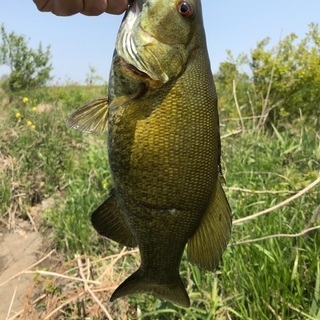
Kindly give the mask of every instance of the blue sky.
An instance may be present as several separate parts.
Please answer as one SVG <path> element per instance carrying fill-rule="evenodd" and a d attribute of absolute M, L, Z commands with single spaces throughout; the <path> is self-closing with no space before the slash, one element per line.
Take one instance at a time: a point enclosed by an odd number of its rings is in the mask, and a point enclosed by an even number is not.
<path fill-rule="evenodd" d="M 40 13 L 31 0 L 0 0 L 0 24 L 4 23 L 7 31 L 13 31 L 18 34 L 24 34 L 30 41 L 30 46 L 37 47 L 40 41 L 44 46 L 51 45 L 54 82 L 64 83 L 69 80 L 73 82 L 84 83 L 90 65 L 97 70 L 97 74 L 107 80 L 110 67 L 116 34 L 123 16 L 114 16 L 106 14 L 96 17 L 88 17 L 79 14 L 71 17 L 57 17 L 48 13 Z M 203 12 L 209 53 L 213 72 L 217 71 L 220 63 L 226 59 L 226 50 L 231 50 L 235 56 L 243 52 L 248 53 L 255 47 L 257 42 L 266 37 L 271 37 L 272 44 L 276 44 L 278 40 L 293 32 L 302 38 L 308 30 L 308 24 L 312 22 L 320 23 L 320 0 L 276 0 L 262 1 L 246 0 L 242 1 L 230 0 L 202 0 Z M 7 72 L 8 68 L 0 66 L 0 74 Z"/>

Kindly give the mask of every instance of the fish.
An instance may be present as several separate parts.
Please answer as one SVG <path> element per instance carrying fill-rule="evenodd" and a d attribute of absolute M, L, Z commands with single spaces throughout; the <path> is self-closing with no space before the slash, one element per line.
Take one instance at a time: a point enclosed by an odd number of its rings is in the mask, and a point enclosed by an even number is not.
<path fill-rule="evenodd" d="M 135 0 L 127 9 L 118 33 L 110 72 L 108 96 L 93 100 L 72 114 L 67 123 L 69 127 L 85 132 L 107 132 L 107 152 L 113 186 L 106 200 L 92 213 L 91 222 L 98 233 L 125 246 L 139 248 L 141 263 L 138 269 L 117 287 L 111 297 L 111 301 L 127 295 L 145 293 L 184 307 L 190 307 L 190 300 L 178 270 L 186 246 L 189 261 L 203 269 L 211 271 L 217 268 L 231 236 L 232 216 L 230 207 L 222 186 L 223 180 L 221 169 L 221 148 L 217 97 L 208 54 L 200 0 Z"/>

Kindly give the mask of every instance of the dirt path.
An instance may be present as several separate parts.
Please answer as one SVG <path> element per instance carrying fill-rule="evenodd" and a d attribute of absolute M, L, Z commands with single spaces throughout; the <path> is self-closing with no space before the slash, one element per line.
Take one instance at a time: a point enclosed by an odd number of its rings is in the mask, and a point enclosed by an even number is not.
<path fill-rule="evenodd" d="M 22 275 L 1 286 L 4 282 L 25 269 L 37 261 L 36 253 L 41 249 L 42 239 L 40 234 L 36 232 L 27 232 L 23 230 L 12 233 L 0 232 L 0 320 L 6 320 L 15 315 L 16 312 L 20 311 L 23 307 L 23 299 L 25 292 L 32 280 L 33 275 Z M 10 314 L 8 316 L 8 312 L 10 308 L 10 303 L 13 298 L 13 303 Z"/>

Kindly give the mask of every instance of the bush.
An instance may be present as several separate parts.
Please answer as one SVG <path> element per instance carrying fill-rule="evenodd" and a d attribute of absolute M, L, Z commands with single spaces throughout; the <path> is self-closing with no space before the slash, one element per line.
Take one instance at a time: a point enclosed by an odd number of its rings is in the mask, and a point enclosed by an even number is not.
<path fill-rule="evenodd" d="M 280 126 L 302 119 L 317 127 L 320 123 L 319 105 L 320 95 L 320 35 L 319 24 L 310 24 L 308 34 L 298 42 L 298 36 L 293 33 L 288 35 L 274 47 L 269 47 L 269 37 L 258 43 L 256 48 L 251 51 L 250 55 L 243 55 L 234 60 L 230 51 L 228 61 L 221 63 L 219 71 L 214 77 L 216 81 L 220 103 L 220 107 L 227 117 L 232 117 L 236 115 L 234 104 L 233 80 L 236 84 L 236 95 L 242 117 L 256 117 L 258 126 L 263 128 L 266 124 L 270 129 L 270 122 Z M 242 68 L 246 72 L 241 72 Z"/>

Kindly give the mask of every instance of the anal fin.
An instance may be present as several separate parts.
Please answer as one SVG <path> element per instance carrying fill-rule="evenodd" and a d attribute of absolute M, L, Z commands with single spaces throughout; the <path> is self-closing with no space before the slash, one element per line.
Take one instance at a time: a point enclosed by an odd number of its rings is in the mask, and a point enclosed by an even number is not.
<path fill-rule="evenodd" d="M 189 261 L 204 269 L 213 270 L 217 267 L 221 259 L 223 253 L 228 243 L 231 233 L 232 221 L 231 210 L 220 182 L 218 181 L 217 189 L 209 204 L 204 216 L 195 234 L 189 239 L 187 252 Z"/>
<path fill-rule="evenodd" d="M 113 189 L 112 189 L 107 199 L 92 213 L 91 218 L 92 223 L 94 227 L 99 234 L 115 241 L 121 244 L 129 247 L 133 247 L 137 246 L 137 242 L 127 222 L 126 221 L 124 216 L 119 209 L 116 200 Z"/>

